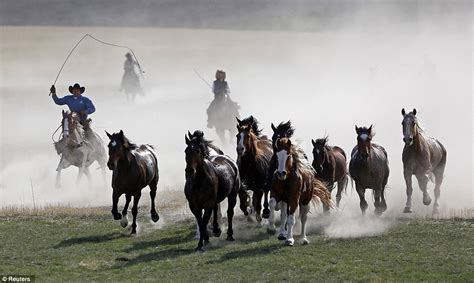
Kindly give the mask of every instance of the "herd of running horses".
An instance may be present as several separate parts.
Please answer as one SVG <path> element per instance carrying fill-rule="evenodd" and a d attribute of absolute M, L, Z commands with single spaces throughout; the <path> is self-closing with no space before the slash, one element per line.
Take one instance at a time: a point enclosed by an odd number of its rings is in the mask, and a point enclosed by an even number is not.
<path fill-rule="evenodd" d="M 349 165 L 347 169 L 347 156 L 344 150 L 337 146 L 329 146 L 327 136 L 313 141 L 313 162 L 309 163 L 309 158 L 298 144 L 292 141 L 294 128 L 290 121 L 271 126 L 273 135 L 271 139 L 261 133 L 257 119 L 251 116 L 236 122 L 237 131 L 236 140 L 237 161 L 232 159 L 205 137 L 200 129 L 185 135 L 185 195 L 191 211 L 196 218 L 199 241 L 196 250 L 203 251 L 203 245 L 209 241 L 208 226 L 212 216 L 211 230 L 214 236 L 220 236 L 220 203 L 227 198 L 227 240 L 233 241 L 233 216 L 238 197 L 241 211 L 246 215 L 255 215 L 258 226 L 262 226 L 262 218 L 268 218 L 268 233 L 276 233 L 274 211 L 280 211 L 280 226 L 277 238 L 289 246 L 295 245 L 293 231 L 298 208 L 301 225 L 301 244 L 307 244 L 306 229 L 307 216 L 313 203 L 321 203 L 325 214 L 340 203 L 342 191 L 347 187 L 349 176 L 354 181 L 362 213 L 367 210 L 368 204 L 365 198 L 365 189 L 373 189 L 376 215 L 381 215 L 387 208 L 384 192 L 389 176 L 389 169 L 387 153 L 384 147 L 373 142 L 374 132 L 373 127 L 355 127 L 358 142 L 351 152 Z M 85 156 L 80 154 L 86 161 L 77 166 L 84 171 L 91 162 L 97 161 L 112 170 L 113 204 L 112 213 L 115 220 L 120 220 L 123 227 L 128 227 L 127 211 L 133 196 L 131 233 L 136 234 L 136 220 L 141 191 L 146 186 L 150 186 L 151 208 L 151 218 L 155 223 L 160 219 L 154 204 L 159 176 L 157 157 L 151 145 L 135 145 L 121 132 L 108 134 L 108 162 L 104 153 Z M 407 198 L 404 213 L 412 213 L 412 175 L 416 176 L 420 188 L 423 193 L 423 203 L 430 206 L 431 200 L 427 186 L 429 179 L 435 183 L 433 213 L 439 213 L 440 188 L 443 178 L 447 155 L 446 149 L 439 141 L 424 134 L 418 123 L 415 109 L 408 113 L 402 108 L 402 124 L 404 147 L 402 156 Z M 68 144 L 80 149 L 81 127 L 74 113 L 63 113 L 63 132 L 67 131 Z M 120 196 L 125 194 L 126 202 L 122 212 L 117 211 Z M 337 183 L 336 203 L 332 201 L 331 192 Z"/>

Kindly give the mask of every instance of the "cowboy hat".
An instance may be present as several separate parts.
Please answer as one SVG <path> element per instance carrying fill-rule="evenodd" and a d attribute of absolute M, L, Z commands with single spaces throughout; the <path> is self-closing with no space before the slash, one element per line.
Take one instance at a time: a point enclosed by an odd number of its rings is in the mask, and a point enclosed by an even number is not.
<path fill-rule="evenodd" d="M 73 93 L 73 89 L 77 88 L 78 89 L 81 91 L 81 94 L 84 93 L 85 89 L 85 87 L 81 87 L 78 83 L 76 83 L 72 86 L 69 86 L 69 92 L 72 93 Z"/>

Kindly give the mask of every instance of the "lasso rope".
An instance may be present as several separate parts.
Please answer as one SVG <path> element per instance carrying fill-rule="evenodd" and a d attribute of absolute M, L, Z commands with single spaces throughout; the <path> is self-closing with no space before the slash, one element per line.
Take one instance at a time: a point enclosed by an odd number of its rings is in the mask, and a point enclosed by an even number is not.
<path fill-rule="evenodd" d="M 106 42 L 96 38 L 93 36 L 89 34 L 85 34 L 75 45 L 71 50 L 62 65 L 54 81 L 53 85 L 55 85 L 66 63 L 72 54 L 81 42 L 87 37 L 89 37 L 94 40 L 105 45 L 107 45 L 115 47 L 124 48 L 130 51 L 132 54 L 135 60 L 140 71 L 141 76 L 143 77 L 143 73 L 145 73 L 142 69 L 136 56 L 133 50 L 130 48 L 126 46 L 119 45 Z M 51 95 L 51 92 L 48 94 Z"/>

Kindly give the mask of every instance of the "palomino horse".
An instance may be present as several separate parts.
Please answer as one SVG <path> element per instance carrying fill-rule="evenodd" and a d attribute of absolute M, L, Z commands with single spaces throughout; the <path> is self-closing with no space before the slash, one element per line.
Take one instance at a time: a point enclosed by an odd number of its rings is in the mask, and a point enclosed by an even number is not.
<path fill-rule="evenodd" d="M 274 211 L 281 208 L 281 218 L 280 229 L 278 239 L 283 241 L 286 237 L 285 245 L 294 246 L 293 227 L 295 223 L 295 212 L 299 205 L 300 211 L 299 211 L 301 222 L 301 244 L 307 244 L 309 243 L 306 237 L 306 225 L 307 215 L 310 209 L 310 202 L 315 201 L 319 199 L 325 206 L 331 207 L 331 196 L 325 185 L 314 176 L 314 170 L 305 158 L 302 150 L 295 145 L 292 145 L 291 140 L 287 138 L 278 138 L 276 144 L 278 167 L 272 183 L 270 198 L 270 228 L 274 228 Z M 287 224 L 288 231 L 285 237 L 285 224 Z"/>
<path fill-rule="evenodd" d="M 196 219 L 200 232 L 198 245 L 195 251 L 203 251 L 203 241 L 208 243 L 209 237 L 207 226 L 212 213 L 214 212 L 213 227 L 213 234 L 219 238 L 221 231 L 218 221 L 218 215 L 219 203 L 228 198 L 228 205 L 227 216 L 228 220 L 227 241 L 234 241 L 232 223 L 234 211 L 241 185 L 237 164 L 229 157 L 225 155 L 211 155 L 211 142 L 205 139 L 201 131 L 192 135 L 188 134 L 185 138 L 187 146 L 185 150 L 186 169 L 185 170 L 186 181 L 185 186 L 185 195 L 188 201 L 190 208 Z"/>
<path fill-rule="evenodd" d="M 377 144 L 371 142 L 374 135 L 371 124 L 370 128 L 354 126 L 357 134 L 357 146 L 354 147 L 351 154 L 351 159 L 349 169 L 350 174 L 356 185 L 356 189 L 360 199 L 360 208 L 364 214 L 368 206 L 368 205 L 365 199 L 365 190 L 368 188 L 373 189 L 375 201 L 375 215 L 381 215 L 387 208 L 384 193 L 385 188 L 388 181 L 389 173 L 389 169 L 387 153 L 383 147 Z"/>
<path fill-rule="evenodd" d="M 425 136 L 421 128 L 418 124 L 416 113 L 416 109 L 409 113 L 402 109 L 403 121 L 402 120 L 403 133 L 405 145 L 403 150 L 402 157 L 404 172 L 404 176 L 407 188 L 406 190 L 407 198 L 406 206 L 404 210 L 405 213 L 412 213 L 412 194 L 413 190 L 412 183 L 412 175 L 416 176 L 419 186 L 423 193 L 423 203 L 428 206 L 431 202 L 427 187 L 428 180 L 434 175 L 435 189 L 434 187 L 435 200 L 433 208 L 433 213 L 439 213 L 439 205 L 440 187 L 443 180 L 443 176 L 446 164 L 447 152 L 443 145 L 437 140 L 433 138 Z"/>
<path fill-rule="evenodd" d="M 113 190 L 112 199 L 113 201 L 112 214 L 115 220 L 121 220 L 121 226 L 125 228 L 128 224 L 127 210 L 132 197 L 134 196 L 132 212 L 133 218 L 131 234 L 136 234 L 136 219 L 138 211 L 138 204 L 141 197 L 141 191 L 145 186 L 150 186 L 151 210 L 151 219 L 155 222 L 159 221 L 159 216 L 155 208 L 155 198 L 159 176 L 157 158 L 151 145 L 138 145 L 131 143 L 122 131 L 112 134 L 106 133 L 110 140 L 108 145 L 109 151 L 109 159 L 107 163 L 108 168 L 113 171 L 112 180 L 112 186 Z M 119 199 L 122 194 L 125 194 L 126 202 L 121 215 L 118 211 L 117 207 Z"/>
<path fill-rule="evenodd" d="M 261 131 L 258 127 L 258 121 L 252 116 L 241 120 L 237 119 L 237 145 L 236 149 L 238 156 L 237 162 L 242 181 L 246 188 L 253 192 L 252 200 L 252 204 L 255 214 L 258 226 L 261 226 L 262 216 L 260 215 L 262 207 L 261 200 L 264 195 L 264 213 L 267 219 L 269 214 L 268 203 L 268 194 L 269 190 L 265 190 L 265 183 L 267 179 L 269 164 L 273 153 L 271 142 L 266 136 L 261 136 Z M 241 207 L 242 205 L 242 197 L 241 199 Z"/>
<path fill-rule="evenodd" d="M 328 189 L 332 192 L 335 183 L 337 182 L 337 192 L 336 196 L 337 206 L 338 208 L 341 198 L 342 191 L 346 189 L 348 182 L 347 163 L 345 151 L 337 146 L 328 146 L 328 137 L 323 137 L 325 138 L 316 139 L 316 141 L 312 140 L 313 148 L 313 161 L 312 165 L 316 173 L 316 177 L 327 183 Z M 329 211 L 329 207 L 324 207 L 325 211 Z"/>
<path fill-rule="evenodd" d="M 57 153 L 61 155 L 60 161 L 57 168 L 56 187 L 61 187 L 61 171 L 72 165 L 79 168 L 77 179 L 78 183 L 84 173 L 90 181 L 89 167 L 94 161 L 98 162 L 102 170 L 103 177 L 105 183 L 105 171 L 107 158 L 105 148 L 102 139 L 94 132 L 91 133 L 95 135 L 94 143 L 87 141 L 85 131 L 79 120 L 78 114 L 62 110 L 62 117 L 61 125 L 62 129 L 62 139 L 54 144 Z"/>
<path fill-rule="evenodd" d="M 227 143 L 226 138 L 226 131 L 229 131 L 229 136 L 231 139 L 235 132 L 235 122 L 234 117 L 240 117 L 239 110 L 239 106 L 236 102 L 232 101 L 230 97 L 227 94 L 221 101 L 217 102 L 216 106 L 214 109 L 215 124 L 214 126 L 217 134 L 220 140 L 223 144 Z"/>

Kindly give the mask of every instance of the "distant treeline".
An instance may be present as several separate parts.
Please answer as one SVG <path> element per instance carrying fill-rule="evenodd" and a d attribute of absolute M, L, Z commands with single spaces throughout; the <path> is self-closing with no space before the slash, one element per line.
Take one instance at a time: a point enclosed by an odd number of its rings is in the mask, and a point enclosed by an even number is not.
<path fill-rule="evenodd" d="M 31 25 L 77 26 L 157 27 L 180 28 L 225 29 L 254 30 L 285 30 L 316 31 L 327 29 L 337 28 L 344 24 L 359 23 L 357 20 L 366 18 L 367 15 L 373 15 L 378 20 L 382 19 L 397 22 L 416 21 L 419 16 L 434 13 L 448 13 L 454 10 L 463 9 L 459 6 L 469 6 L 469 1 L 375 1 L 349 0 L 343 1 L 329 0 L 178 0 L 82 0 L 0 0 L 0 25 L 26 26 Z M 370 19 L 366 21 L 362 24 L 370 24 Z"/>

